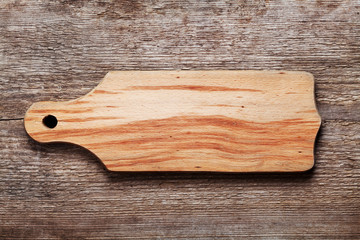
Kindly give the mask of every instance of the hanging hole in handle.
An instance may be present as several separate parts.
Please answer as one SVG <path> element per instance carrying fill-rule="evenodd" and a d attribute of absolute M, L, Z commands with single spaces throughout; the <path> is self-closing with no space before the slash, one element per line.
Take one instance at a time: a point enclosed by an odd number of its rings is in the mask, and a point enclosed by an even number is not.
<path fill-rule="evenodd" d="M 49 128 L 55 128 L 58 122 L 57 118 L 55 116 L 51 115 L 48 115 L 44 117 L 42 121 L 45 126 Z"/>

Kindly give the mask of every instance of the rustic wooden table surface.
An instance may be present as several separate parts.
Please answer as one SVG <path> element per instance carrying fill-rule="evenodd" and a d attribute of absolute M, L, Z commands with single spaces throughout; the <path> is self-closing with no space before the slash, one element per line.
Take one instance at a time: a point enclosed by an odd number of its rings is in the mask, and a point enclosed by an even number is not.
<path fill-rule="evenodd" d="M 115 239 L 136 238 L 185 239 L 240 238 L 245 237 L 257 239 L 360 239 L 360 1 L 135 1 L 72 1 L 68 0 L 46 1 L 5 0 L 0 2 L 0 238 L 59 239 Z M 65 144 L 40 144 L 30 139 L 24 131 L 23 117 L 27 108 L 35 101 L 72 99 L 84 95 L 97 85 L 103 76 L 110 70 L 161 70 L 189 69 L 203 70 L 212 69 L 237 69 L 304 70 L 314 74 L 316 82 L 316 100 L 322 119 L 322 126 L 316 144 L 316 167 L 310 171 L 302 173 L 225 174 L 205 173 L 119 173 L 107 172 L 97 158 L 82 148 Z"/>

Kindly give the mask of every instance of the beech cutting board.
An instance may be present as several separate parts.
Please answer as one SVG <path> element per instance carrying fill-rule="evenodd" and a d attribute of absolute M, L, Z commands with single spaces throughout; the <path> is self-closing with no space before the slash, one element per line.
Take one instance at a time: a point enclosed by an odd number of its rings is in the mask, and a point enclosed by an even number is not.
<path fill-rule="evenodd" d="M 314 143 L 321 121 L 315 105 L 313 76 L 305 72 L 273 71 L 120 71 L 108 73 L 100 84 L 88 94 L 80 98 L 64 102 L 39 102 L 32 105 L 27 112 L 25 118 L 25 129 L 31 137 L 40 142 L 68 142 L 82 146 L 95 154 L 109 170 L 116 171 L 214 171 L 229 172 L 304 171 L 312 168 L 314 161 Z"/>

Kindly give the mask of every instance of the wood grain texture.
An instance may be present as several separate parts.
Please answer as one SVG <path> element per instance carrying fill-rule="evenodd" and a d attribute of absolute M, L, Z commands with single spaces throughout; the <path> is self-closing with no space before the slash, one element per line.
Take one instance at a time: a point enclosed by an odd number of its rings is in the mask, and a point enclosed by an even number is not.
<path fill-rule="evenodd" d="M 108 73 L 97 87 L 83 97 L 65 102 L 44 102 L 34 103 L 27 112 L 24 121 L 26 131 L 31 137 L 40 142 L 69 142 L 85 147 L 97 156 L 109 170 L 116 171 L 212 171 L 223 172 L 306 171 L 314 166 L 314 143 L 321 121 L 316 109 L 314 94 L 314 80 L 311 74 L 304 72 L 266 71 L 120 71 Z M 52 128 L 45 125 L 43 119 L 50 115 L 56 117 L 57 125 Z"/>
<path fill-rule="evenodd" d="M 240 239 L 360 239 L 360 202 L 360 137 L 360 82 L 360 4 L 356 1 L 173 1 L 21 1 L 5 0 L 0 2 L 0 227 L 0 239 Z M 316 167 L 311 171 L 300 173 L 225 174 L 220 173 L 108 173 L 97 158 L 81 148 L 67 144 L 37 144 L 25 134 L 22 117 L 33 102 L 68 100 L 83 96 L 96 86 L 101 78 L 110 70 L 173 70 L 177 69 L 206 70 L 278 70 L 282 69 L 311 72 L 315 78 L 316 101 L 323 122 L 315 147 Z"/>

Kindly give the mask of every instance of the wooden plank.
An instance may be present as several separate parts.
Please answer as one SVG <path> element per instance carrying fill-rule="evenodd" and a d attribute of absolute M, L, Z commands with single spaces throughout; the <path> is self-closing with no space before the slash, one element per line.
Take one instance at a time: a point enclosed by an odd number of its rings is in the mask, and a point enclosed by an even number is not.
<path fill-rule="evenodd" d="M 360 126 L 359 122 L 339 121 L 325 121 L 322 126 L 316 149 L 316 167 L 311 171 L 299 173 L 256 173 L 240 174 L 210 173 L 123 173 L 105 171 L 99 160 L 84 149 L 68 144 L 38 144 L 27 136 L 20 121 L 0 121 L 1 156 L 0 167 L 1 180 L 0 185 L 0 238 L 87 239 L 133 238 L 137 239 L 156 238 L 170 239 L 175 238 L 205 239 L 218 238 L 275 238 L 298 239 L 299 237 L 311 239 L 329 239 L 340 238 L 355 239 L 359 238 L 360 200 L 360 161 L 359 136 Z"/>
<path fill-rule="evenodd" d="M 359 164 L 360 77 L 359 2 L 334 0 L 318 1 L 202 1 L 65 1 L 5 0 L 0 2 L 0 220 L 0 239 L 213 239 L 245 238 L 254 239 L 359 239 L 359 185 L 360 181 Z M 33 102 L 69 100 L 82 96 L 89 92 L 109 70 L 173 70 L 178 69 L 205 70 L 283 70 L 306 71 L 314 74 L 317 106 L 324 121 L 316 145 L 316 166 L 311 172 L 272 174 L 174 173 L 107 173 L 97 158 L 81 148 L 66 144 L 37 144 L 26 135 L 22 121 L 4 119 L 21 119 Z"/>
<path fill-rule="evenodd" d="M 36 140 L 42 142 L 70 142 L 87 148 L 97 156 L 109 170 L 118 171 L 218 171 L 223 172 L 304 171 L 314 167 L 314 141 L 321 122 L 315 106 L 313 75 L 304 72 L 268 71 L 122 71 L 108 73 L 99 85 L 88 94 L 80 98 L 64 102 L 41 102 L 33 104 L 26 113 L 24 122 L 27 133 Z"/>

